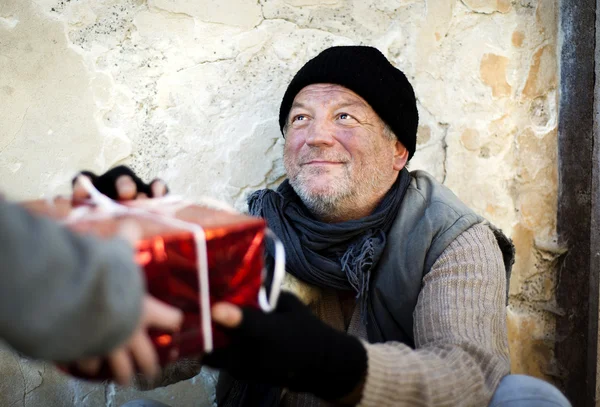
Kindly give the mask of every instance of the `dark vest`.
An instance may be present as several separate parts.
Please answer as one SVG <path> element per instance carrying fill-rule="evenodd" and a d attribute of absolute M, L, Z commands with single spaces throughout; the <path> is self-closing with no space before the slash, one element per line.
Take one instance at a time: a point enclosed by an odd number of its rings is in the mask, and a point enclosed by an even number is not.
<path fill-rule="evenodd" d="M 503 255 L 508 281 L 514 258 L 514 247 L 507 237 L 460 201 L 450 190 L 424 171 L 412 171 L 411 182 L 407 190 L 399 212 L 388 235 L 387 243 L 372 280 L 369 297 L 367 331 L 370 342 L 401 341 L 414 349 L 413 316 L 424 277 L 444 250 L 462 233 L 476 224 L 486 223 L 493 231 Z"/>

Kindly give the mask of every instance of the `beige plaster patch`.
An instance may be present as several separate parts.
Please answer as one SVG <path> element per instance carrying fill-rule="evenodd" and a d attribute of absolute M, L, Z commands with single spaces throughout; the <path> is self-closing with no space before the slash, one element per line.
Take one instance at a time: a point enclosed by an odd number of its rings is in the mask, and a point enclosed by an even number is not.
<path fill-rule="evenodd" d="M 507 323 L 511 361 L 511 373 L 516 374 L 526 374 L 546 380 L 551 381 L 553 380 L 547 375 L 549 363 L 554 357 L 552 341 L 545 339 L 544 334 L 548 329 L 547 324 L 540 320 L 537 315 L 526 312 L 513 311 L 509 308 L 507 318 Z"/>
<path fill-rule="evenodd" d="M 472 10 L 481 13 L 491 13 L 495 12 L 506 13 L 511 10 L 511 0 L 462 0 L 464 4 L 468 6 Z"/>
<path fill-rule="evenodd" d="M 525 38 L 525 34 L 521 31 L 514 31 L 512 35 L 511 41 L 514 46 L 518 48 L 522 47 Z"/>
<path fill-rule="evenodd" d="M 481 146 L 481 139 L 480 135 L 478 131 L 474 129 L 468 128 L 463 131 L 461 135 L 460 140 L 463 146 L 468 150 L 473 151 L 478 151 Z"/>
<path fill-rule="evenodd" d="M 557 156 L 557 133 L 556 129 L 544 135 L 537 135 L 531 129 L 527 129 L 516 137 L 519 152 L 518 171 L 520 185 L 517 200 L 520 222 L 527 228 L 538 231 L 538 235 L 542 235 L 544 231 L 554 229 L 556 220 L 557 190 L 558 183 Z"/>
<path fill-rule="evenodd" d="M 543 35 L 546 39 L 552 43 L 555 43 L 558 30 L 558 14 L 557 7 L 554 1 L 544 2 L 538 0 L 536 8 L 536 26 L 539 33 Z"/>
<path fill-rule="evenodd" d="M 515 248 L 515 262 L 511 276 L 509 287 L 509 294 L 513 296 L 521 294 L 521 288 L 523 280 L 528 277 L 533 273 L 537 273 L 538 271 L 535 267 L 535 260 L 532 255 L 532 249 L 534 242 L 534 233 L 520 223 L 515 226 L 511 237 Z"/>
<path fill-rule="evenodd" d="M 512 88 L 508 83 L 506 77 L 507 71 L 507 67 L 509 63 L 509 58 L 502 56 L 488 53 L 483 56 L 480 66 L 480 75 L 483 82 L 492 88 L 492 95 L 497 98 L 510 96 Z"/>
<path fill-rule="evenodd" d="M 530 98 L 534 98 L 542 95 L 550 90 L 555 88 L 557 84 L 557 66 L 555 48 L 549 45 L 546 45 L 537 50 L 534 54 L 530 65 L 527 80 L 522 92 L 523 96 Z"/>

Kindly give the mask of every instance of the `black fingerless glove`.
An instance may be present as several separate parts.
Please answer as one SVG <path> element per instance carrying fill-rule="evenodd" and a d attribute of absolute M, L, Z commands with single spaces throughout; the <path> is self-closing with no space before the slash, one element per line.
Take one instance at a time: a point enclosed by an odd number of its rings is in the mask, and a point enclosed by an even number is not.
<path fill-rule="evenodd" d="M 144 193 L 149 197 L 153 197 L 152 184 L 158 180 L 156 179 L 146 185 L 129 167 L 122 165 L 113 168 L 99 176 L 89 171 L 81 171 L 80 174 L 86 175 L 91 179 L 92 183 L 97 190 L 103 194 L 114 200 L 118 200 L 118 194 L 116 186 L 116 181 L 120 176 L 127 175 L 131 177 L 137 188 L 138 193 Z M 71 182 L 75 183 L 76 178 Z"/>
<path fill-rule="evenodd" d="M 216 350 L 204 356 L 203 363 L 214 368 L 223 369 L 237 379 L 284 387 L 296 392 L 309 392 L 325 400 L 337 400 L 352 392 L 366 374 L 367 362 L 366 350 L 357 338 L 335 330 L 318 319 L 294 296 L 288 293 L 282 293 L 275 311 L 268 314 L 256 309 L 243 308 L 243 320 L 239 327 L 228 330 L 232 343 L 226 348 Z"/>

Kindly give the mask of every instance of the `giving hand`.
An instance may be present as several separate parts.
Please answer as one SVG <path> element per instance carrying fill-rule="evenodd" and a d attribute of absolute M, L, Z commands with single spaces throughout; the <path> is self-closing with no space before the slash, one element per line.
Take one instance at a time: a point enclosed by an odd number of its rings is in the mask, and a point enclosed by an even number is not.
<path fill-rule="evenodd" d="M 136 366 L 144 376 L 152 380 L 159 374 L 160 370 L 157 354 L 147 333 L 147 328 L 156 328 L 171 331 L 178 331 L 183 317 L 181 311 L 163 303 L 149 295 L 145 295 L 142 306 L 142 315 L 137 327 L 125 343 L 112 351 L 106 356 L 106 360 L 115 381 L 121 385 L 128 385 L 136 372 Z M 100 370 L 103 361 L 99 356 L 79 361 L 75 363 L 78 369 L 84 373 L 93 376 Z"/>
<path fill-rule="evenodd" d="M 146 293 L 142 299 L 141 316 L 133 332 L 125 342 L 109 353 L 105 358 L 115 381 L 122 385 L 128 384 L 135 373 L 137 367 L 144 376 L 149 379 L 155 378 L 160 371 L 158 356 L 147 332 L 149 328 L 155 328 L 173 332 L 179 330 L 184 316 L 181 311 L 156 299 Z M 117 235 L 133 245 L 141 237 L 141 230 L 137 223 L 132 220 L 121 222 Z M 88 375 L 93 376 L 97 374 L 101 368 L 103 360 L 101 357 L 94 357 L 78 361 L 74 364 L 80 371 Z"/>

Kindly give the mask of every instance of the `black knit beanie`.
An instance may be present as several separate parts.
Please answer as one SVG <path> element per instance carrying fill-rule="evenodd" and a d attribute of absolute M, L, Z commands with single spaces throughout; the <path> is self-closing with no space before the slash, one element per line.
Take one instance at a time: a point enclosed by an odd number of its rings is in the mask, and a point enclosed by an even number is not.
<path fill-rule="evenodd" d="M 327 83 L 340 85 L 353 91 L 365 100 L 391 129 L 399 140 L 408 150 L 410 159 L 414 153 L 416 146 L 416 138 L 418 122 L 418 115 L 415 96 L 413 89 L 403 72 L 393 66 L 380 51 L 375 48 L 366 46 L 338 46 L 326 49 L 305 64 L 298 72 L 292 80 L 285 93 L 280 107 L 279 122 L 282 133 L 295 96 L 306 86 L 319 83 Z"/>

